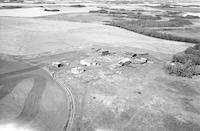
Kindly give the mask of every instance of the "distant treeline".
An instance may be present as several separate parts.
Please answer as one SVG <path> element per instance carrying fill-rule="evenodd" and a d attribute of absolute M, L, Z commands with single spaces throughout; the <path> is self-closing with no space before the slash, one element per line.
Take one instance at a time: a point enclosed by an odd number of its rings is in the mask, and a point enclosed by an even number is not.
<path fill-rule="evenodd" d="M 145 27 L 140 26 L 130 23 L 122 21 L 123 22 L 115 22 L 113 21 L 108 24 L 107 25 L 115 26 L 118 27 L 122 28 L 138 33 L 153 37 L 159 38 L 162 39 L 177 41 L 184 42 L 193 43 L 197 44 L 200 43 L 200 40 L 192 38 L 183 37 L 179 36 L 176 36 L 171 34 L 159 32 L 153 30 L 147 29 L 145 29 Z M 140 24 L 142 23 L 137 23 Z M 153 22 L 152 24 L 154 24 Z"/>

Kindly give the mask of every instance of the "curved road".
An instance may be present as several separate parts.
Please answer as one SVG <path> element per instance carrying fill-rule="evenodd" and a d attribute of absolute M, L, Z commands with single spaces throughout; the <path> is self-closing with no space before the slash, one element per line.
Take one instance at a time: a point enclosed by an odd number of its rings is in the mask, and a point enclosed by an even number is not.
<path fill-rule="evenodd" d="M 61 80 L 54 78 L 55 82 L 56 80 L 58 84 L 62 87 L 63 87 L 70 97 L 69 110 L 68 120 L 67 121 L 64 128 L 64 131 L 70 131 L 72 129 L 75 113 L 75 101 L 72 93 L 70 89 L 71 88 L 66 88 L 69 86 L 64 85 L 66 84 L 61 81 Z"/>

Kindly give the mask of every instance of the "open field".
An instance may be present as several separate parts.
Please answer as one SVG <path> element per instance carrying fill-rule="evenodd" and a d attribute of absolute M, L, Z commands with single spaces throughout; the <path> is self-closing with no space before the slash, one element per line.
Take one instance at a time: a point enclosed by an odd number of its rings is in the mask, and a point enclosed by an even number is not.
<path fill-rule="evenodd" d="M 0 43 L 3 43 L 0 45 L 1 53 L 16 55 L 28 55 L 41 53 L 50 51 L 61 50 L 72 50 L 78 48 L 88 47 L 92 45 L 96 45 L 100 44 L 102 45 L 123 46 L 127 46 L 156 51 L 169 54 L 176 53 L 183 50 L 191 44 L 162 40 L 155 38 L 149 37 L 121 29 L 115 27 L 109 26 L 93 23 L 81 23 L 77 22 L 57 21 L 53 20 L 51 21 L 47 20 L 37 19 L 1 17 L 1 28 L 0 37 L 5 39 L 0 39 Z M 13 39 L 8 39 L 11 37 Z"/>

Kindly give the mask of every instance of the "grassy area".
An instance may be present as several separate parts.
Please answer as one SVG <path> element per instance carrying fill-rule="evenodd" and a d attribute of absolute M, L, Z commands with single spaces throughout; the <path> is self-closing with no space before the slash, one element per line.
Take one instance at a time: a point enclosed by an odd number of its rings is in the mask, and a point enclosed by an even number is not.
<path fill-rule="evenodd" d="M 192 23 L 188 20 L 177 18 L 171 19 L 168 21 L 158 21 L 151 19 L 147 19 L 151 17 L 146 17 L 147 18 L 138 17 L 142 19 L 138 20 L 134 20 L 126 22 L 127 24 L 132 25 L 143 27 L 146 27 L 144 28 L 149 27 L 181 27 L 185 25 L 191 25 Z M 142 20 L 145 19 L 147 20 Z M 142 16 L 144 17 L 146 16 Z"/>
<path fill-rule="evenodd" d="M 169 64 L 165 66 L 166 71 L 170 74 L 174 74 L 178 76 L 187 77 L 191 78 L 192 76 L 196 75 L 200 75 L 200 45 L 195 45 L 194 47 L 190 47 L 183 52 L 178 54 L 175 54 L 172 59 L 173 64 Z"/>
<path fill-rule="evenodd" d="M 161 20 L 161 17 L 160 16 L 156 16 L 146 15 L 142 14 L 143 10 L 133 10 L 117 9 L 107 9 L 101 8 L 103 9 L 91 11 L 88 13 L 100 13 L 107 14 L 108 16 L 120 18 L 124 17 L 129 18 L 135 19 L 148 20 Z"/>
<path fill-rule="evenodd" d="M 193 25 L 192 21 L 193 19 L 197 19 L 199 17 L 191 16 L 186 16 L 184 17 L 180 14 L 183 12 L 177 11 L 165 11 L 167 12 L 161 15 L 156 14 L 152 15 L 147 14 L 146 15 L 144 10 L 133 10 L 117 9 L 101 8 L 103 9 L 92 11 L 89 12 L 91 13 L 104 14 L 114 19 L 112 20 L 114 21 L 108 22 L 108 25 L 114 26 L 122 28 L 142 34 L 153 37 L 169 40 L 185 42 L 192 43 L 200 43 L 200 39 L 192 37 L 192 36 L 180 34 L 177 35 L 170 32 L 172 32 L 177 28 L 184 27 L 184 28 Z M 166 32 L 162 32 L 162 28 L 161 30 L 156 30 L 161 27 L 173 28 L 173 30 L 168 33 Z M 163 17 L 169 19 L 165 20 L 162 20 Z M 155 13 L 157 12 L 152 12 Z"/>

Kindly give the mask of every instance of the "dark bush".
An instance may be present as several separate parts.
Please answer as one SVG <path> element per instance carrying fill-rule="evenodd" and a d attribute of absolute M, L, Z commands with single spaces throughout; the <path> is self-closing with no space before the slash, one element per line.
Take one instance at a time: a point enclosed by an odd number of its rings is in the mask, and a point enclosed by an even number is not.
<path fill-rule="evenodd" d="M 184 54 L 175 54 L 174 56 L 173 54 L 172 61 L 173 62 L 178 62 L 183 64 L 187 62 L 188 60 Z"/>
<path fill-rule="evenodd" d="M 200 44 L 196 44 L 193 48 L 196 50 L 200 50 Z"/>
<path fill-rule="evenodd" d="M 199 19 L 200 17 L 198 16 L 188 15 L 182 18 L 193 19 Z"/>
<path fill-rule="evenodd" d="M 50 9 L 46 8 L 45 7 L 44 11 L 57 12 L 61 10 L 58 9 L 52 9 L 48 8 Z"/>
<path fill-rule="evenodd" d="M 76 4 L 78 5 L 70 5 L 70 7 L 87 7 L 84 5 Z"/>
<path fill-rule="evenodd" d="M 170 74 L 174 74 L 178 76 L 189 77 L 191 78 L 194 75 L 200 75 L 200 45 L 195 45 L 195 46 L 187 48 L 184 52 L 180 53 L 174 55 L 172 59 L 173 64 L 169 64 L 165 66 L 166 71 Z"/>
<path fill-rule="evenodd" d="M 171 74 L 175 74 L 177 76 L 187 77 L 190 78 L 197 73 L 195 73 L 196 69 L 195 71 L 195 66 L 193 62 L 189 61 L 187 63 L 183 64 L 179 63 L 175 63 L 175 65 L 166 65 L 165 68 L 167 72 L 167 73 Z"/>
<path fill-rule="evenodd" d="M 200 75 L 200 66 L 196 66 L 195 69 L 195 75 Z"/>
<path fill-rule="evenodd" d="M 22 8 L 22 6 L 1 6 L 1 8 L 6 9 L 11 9 Z"/>
<path fill-rule="evenodd" d="M 103 9 L 99 10 L 88 11 L 90 12 L 88 13 L 103 13 L 107 14 L 109 12 L 107 10 Z"/>
<path fill-rule="evenodd" d="M 190 47 L 185 50 L 185 54 L 192 54 L 197 56 L 200 57 L 200 50 L 198 50 L 194 49 L 198 47 L 193 48 L 195 47 Z"/>

